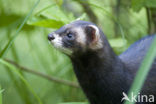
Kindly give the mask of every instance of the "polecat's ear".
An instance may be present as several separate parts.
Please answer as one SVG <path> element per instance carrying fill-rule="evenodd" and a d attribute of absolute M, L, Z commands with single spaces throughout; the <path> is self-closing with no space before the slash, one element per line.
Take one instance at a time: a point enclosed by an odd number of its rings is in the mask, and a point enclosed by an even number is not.
<path fill-rule="evenodd" d="M 98 27 L 97 27 L 93 25 L 88 25 L 87 27 L 86 25 L 85 31 L 86 29 L 87 39 L 91 44 L 96 44 L 99 40 L 100 36 Z"/>

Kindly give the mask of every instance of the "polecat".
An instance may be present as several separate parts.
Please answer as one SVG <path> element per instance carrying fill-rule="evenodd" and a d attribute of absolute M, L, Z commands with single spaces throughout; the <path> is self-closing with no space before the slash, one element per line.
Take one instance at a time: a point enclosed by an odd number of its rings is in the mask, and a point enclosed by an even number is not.
<path fill-rule="evenodd" d="M 136 73 L 149 47 L 155 35 L 146 37 L 140 40 L 135 43 L 125 52 L 118 56 L 114 53 L 106 37 L 102 31 L 94 24 L 90 22 L 82 21 L 75 21 L 62 27 L 58 30 L 48 35 L 49 41 L 58 49 L 70 57 L 79 83 L 91 104 L 122 104 L 121 100 L 123 96 L 123 92 L 127 93 L 132 83 Z M 156 58 L 152 66 L 149 74 L 142 90 L 140 94 L 153 95 L 156 97 Z M 137 103 L 140 104 L 145 104 L 143 103 Z M 152 103 L 156 104 L 155 102 Z M 145 103 L 148 104 L 150 103 Z"/>

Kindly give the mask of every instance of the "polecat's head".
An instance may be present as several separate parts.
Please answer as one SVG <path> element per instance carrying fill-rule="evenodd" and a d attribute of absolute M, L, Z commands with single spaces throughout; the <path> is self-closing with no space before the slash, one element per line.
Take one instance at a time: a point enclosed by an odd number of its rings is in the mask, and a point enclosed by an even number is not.
<path fill-rule="evenodd" d="M 102 43 L 100 30 L 97 26 L 90 22 L 82 21 L 78 20 L 80 21 L 75 21 L 62 27 L 58 30 L 49 34 L 48 37 L 48 39 L 54 46 L 55 47 L 60 50 L 64 53 L 70 56 L 74 53 L 83 53 L 87 51 L 85 50 L 97 50 L 103 47 L 103 43 Z"/>

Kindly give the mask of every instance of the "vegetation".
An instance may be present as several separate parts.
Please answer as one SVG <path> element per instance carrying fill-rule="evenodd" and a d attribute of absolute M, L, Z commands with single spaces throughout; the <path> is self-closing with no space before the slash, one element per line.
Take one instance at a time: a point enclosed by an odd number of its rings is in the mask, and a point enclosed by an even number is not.
<path fill-rule="evenodd" d="M 86 99 L 83 93 L 77 83 L 76 78 L 72 69 L 72 66 L 68 57 L 56 50 L 49 44 L 48 45 L 47 35 L 51 32 L 61 27 L 61 26 L 77 19 L 83 19 L 81 20 L 91 21 L 97 24 L 104 32 L 116 53 L 119 54 L 121 53 L 129 47 L 129 45 L 144 36 L 149 35 L 156 33 L 156 0 L 113 0 L 115 1 L 109 0 L 39 0 L 35 1 L 31 0 L 0 0 L 0 70 L 0 104 L 69 104 L 88 104 Z M 156 46 L 155 48 L 156 41 L 154 41 L 149 52 L 146 57 L 130 91 L 137 89 L 136 93 L 139 92 L 149 70 L 151 64 L 153 60 L 156 55 Z M 2 100 L 2 94 L 3 96 L 3 103 Z"/>
<path fill-rule="evenodd" d="M 1 85 L 0 88 L 0 104 L 2 104 L 2 94 L 3 90 L 1 89 Z"/>

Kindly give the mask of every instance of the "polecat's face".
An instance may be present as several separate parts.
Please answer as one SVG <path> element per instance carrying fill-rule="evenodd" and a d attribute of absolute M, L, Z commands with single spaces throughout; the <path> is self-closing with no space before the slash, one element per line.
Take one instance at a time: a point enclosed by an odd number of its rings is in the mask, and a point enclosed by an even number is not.
<path fill-rule="evenodd" d="M 86 51 L 88 49 L 95 50 L 103 47 L 102 42 L 100 38 L 100 33 L 98 27 L 93 24 L 89 22 L 83 21 L 76 21 L 62 27 L 58 30 L 48 35 L 48 39 L 54 46 L 55 47 L 60 50 L 64 53 L 68 55 L 72 55 L 74 53 L 82 53 Z"/>

